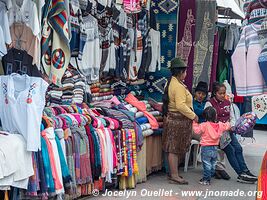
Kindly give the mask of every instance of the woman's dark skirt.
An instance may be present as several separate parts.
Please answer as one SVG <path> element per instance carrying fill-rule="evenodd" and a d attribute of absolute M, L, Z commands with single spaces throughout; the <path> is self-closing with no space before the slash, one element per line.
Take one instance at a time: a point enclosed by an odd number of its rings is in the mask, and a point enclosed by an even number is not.
<path fill-rule="evenodd" d="M 163 149 L 166 153 L 170 153 L 177 154 L 180 156 L 184 156 L 184 155 L 189 149 L 192 137 L 192 120 L 186 117 L 180 113 L 178 112 L 168 112 L 167 117 L 164 117 L 163 136 L 162 141 L 163 139 L 162 145 L 163 143 Z"/>

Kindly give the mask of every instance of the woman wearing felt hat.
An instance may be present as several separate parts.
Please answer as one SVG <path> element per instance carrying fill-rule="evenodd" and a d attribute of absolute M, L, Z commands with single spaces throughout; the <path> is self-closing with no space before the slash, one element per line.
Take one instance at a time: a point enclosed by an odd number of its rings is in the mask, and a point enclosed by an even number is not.
<path fill-rule="evenodd" d="M 184 158 L 185 154 L 190 146 L 191 139 L 192 135 L 192 124 L 193 120 L 198 121 L 198 117 L 194 112 L 192 103 L 193 99 L 191 94 L 184 83 L 186 76 L 187 67 L 183 61 L 179 58 L 174 58 L 171 62 L 170 70 L 172 75 L 165 88 L 165 92 L 163 96 L 163 109 L 164 121 L 163 144 L 163 150 L 167 153 L 168 157 L 169 166 L 170 174 L 170 180 L 172 183 L 183 184 L 187 184 L 189 183 L 179 176 L 178 171 L 179 162 Z"/>

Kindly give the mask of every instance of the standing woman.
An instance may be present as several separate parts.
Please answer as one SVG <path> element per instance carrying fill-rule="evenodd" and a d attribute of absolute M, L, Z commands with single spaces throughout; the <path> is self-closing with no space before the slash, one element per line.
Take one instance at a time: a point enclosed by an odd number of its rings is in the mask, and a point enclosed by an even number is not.
<path fill-rule="evenodd" d="M 186 76 L 187 67 L 183 61 L 178 58 L 174 58 L 171 62 L 170 68 L 172 76 L 170 81 L 168 81 L 163 97 L 163 109 L 164 121 L 163 144 L 163 148 L 164 152 L 168 155 L 168 159 L 170 171 L 170 179 L 173 183 L 182 184 L 187 184 L 189 183 L 179 176 L 178 171 L 179 161 L 184 158 L 184 156 L 188 149 L 190 145 L 192 134 L 192 124 L 193 120 L 198 121 L 198 117 L 196 115 L 193 111 L 192 96 L 184 83 Z"/>

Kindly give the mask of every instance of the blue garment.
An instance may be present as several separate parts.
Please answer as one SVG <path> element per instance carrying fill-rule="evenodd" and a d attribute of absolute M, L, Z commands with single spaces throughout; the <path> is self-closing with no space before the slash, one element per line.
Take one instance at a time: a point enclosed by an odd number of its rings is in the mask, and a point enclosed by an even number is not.
<path fill-rule="evenodd" d="M 243 150 L 234 133 L 230 133 L 231 139 L 232 140 L 230 144 L 226 146 L 223 150 L 227 156 L 228 159 L 230 164 L 235 171 L 238 175 L 242 174 L 243 172 L 247 172 L 248 170 L 246 163 L 244 159 L 243 152 Z"/>
<path fill-rule="evenodd" d="M 68 168 L 67 163 L 65 159 L 61 144 L 60 145 L 60 141 L 57 135 L 56 136 L 55 138 L 58 150 L 59 157 L 60 161 L 61 168 L 63 181 L 65 188 L 66 186 L 66 185 L 70 184 L 72 177 L 71 179 L 70 173 Z"/>
<path fill-rule="evenodd" d="M 201 149 L 201 157 L 203 165 L 203 171 L 204 169 L 203 176 L 203 180 L 208 181 L 212 180 L 211 179 L 211 177 L 213 177 L 215 173 L 215 168 L 217 157 L 217 146 L 202 146 Z"/>
<path fill-rule="evenodd" d="M 199 119 L 199 123 L 205 122 L 205 120 L 203 116 L 204 109 L 206 102 L 207 101 L 204 101 L 201 103 L 194 99 L 193 102 L 193 108 L 195 113 L 198 117 Z"/>
<path fill-rule="evenodd" d="M 149 122 L 147 117 L 138 117 L 140 118 L 136 118 L 136 122 L 137 122 L 141 125 Z"/>
<path fill-rule="evenodd" d="M 47 145 L 45 140 L 42 136 L 41 139 L 41 149 L 43 160 L 45 174 L 45 178 L 47 185 L 49 193 L 53 193 L 55 192 L 55 188 L 54 181 L 53 179 L 51 166 L 49 156 Z"/>

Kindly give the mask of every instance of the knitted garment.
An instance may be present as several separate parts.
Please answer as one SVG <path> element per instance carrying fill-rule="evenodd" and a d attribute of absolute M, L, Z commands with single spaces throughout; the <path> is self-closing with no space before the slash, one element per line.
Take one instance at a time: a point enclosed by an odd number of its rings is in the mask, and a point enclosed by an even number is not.
<path fill-rule="evenodd" d="M 234 53 L 232 57 L 232 61 L 234 73 L 236 87 L 236 91 L 238 96 L 253 96 L 262 94 L 267 92 L 266 85 L 264 81 L 262 73 L 259 66 L 258 59 L 260 55 L 262 48 L 259 42 L 259 38 L 257 32 L 261 26 L 250 24 L 252 25 L 245 26 L 242 31 L 241 38 Z"/>
<path fill-rule="evenodd" d="M 252 0 L 248 5 L 246 9 L 246 18 L 244 19 L 248 20 L 248 24 L 251 24 L 256 23 L 260 20 L 266 16 L 267 12 L 267 3 L 263 0 Z"/>
<path fill-rule="evenodd" d="M 49 78 L 50 81 L 56 85 L 61 86 L 61 80 L 67 67 L 69 63 L 70 57 L 69 37 L 68 28 L 68 21 L 65 0 L 49 0 L 46 4 L 44 8 L 43 31 L 41 41 L 42 51 L 41 49 L 42 64 L 45 72 Z"/>
<path fill-rule="evenodd" d="M 140 111 L 144 112 L 144 115 L 148 118 L 149 122 L 151 125 L 152 129 L 159 129 L 158 124 L 156 120 L 153 115 L 152 115 L 148 112 L 146 111 L 146 107 L 144 103 L 139 101 L 138 100 L 135 96 L 130 93 L 130 95 L 129 93 L 125 99 L 125 101 L 134 106 Z"/>

